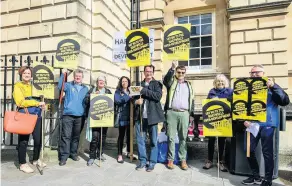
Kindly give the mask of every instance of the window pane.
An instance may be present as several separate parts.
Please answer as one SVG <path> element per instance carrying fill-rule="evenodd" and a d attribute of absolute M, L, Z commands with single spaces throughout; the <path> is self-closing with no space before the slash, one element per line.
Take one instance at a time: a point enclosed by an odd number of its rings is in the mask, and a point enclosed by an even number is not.
<path fill-rule="evenodd" d="M 188 23 L 188 17 L 179 17 L 178 19 L 178 23 L 181 24 Z"/>
<path fill-rule="evenodd" d="M 190 58 L 200 58 L 200 49 L 190 49 Z"/>
<path fill-rule="evenodd" d="M 191 36 L 201 35 L 200 34 L 200 27 L 198 26 L 192 26 L 191 29 Z"/>
<path fill-rule="evenodd" d="M 200 60 L 190 60 L 190 66 L 200 66 Z"/>
<path fill-rule="evenodd" d="M 177 63 L 181 66 L 188 66 L 188 61 L 180 61 Z"/>
<path fill-rule="evenodd" d="M 193 25 L 201 24 L 200 23 L 200 16 L 198 15 L 196 16 L 190 16 L 189 18 L 189 22 Z"/>
<path fill-rule="evenodd" d="M 190 41 L 190 47 L 199 47 L 200 45 L 200 38 L 191 38 Z"/>
<path fill-rule="evenodd" d="M 210 24 L 206 24 L 208 25 L 201 25 L 201 35 L 213 34 L 212 33 L 212 25 Z"/>
<path fill-rule="evenodd" d="M 201 54 L 202 58 L 207 57 L 212 57 L 212 48 L 210 47 L 206 48 L 201 48 Z"/>
<path fill-rule="evenodd" d="M 201 63 L 202 67 L 204 65 L 212 65 L 212 59 L 201 59 Z"/>
<path fill-rule="evenodd" d="M 201 46 L 212 46 L 212 36 L 207 36 L 209 37 L 201 37 Z"/>
<path fill-rule="evenodd" d="M 202 14 L 201 17 L 201 24 L 210 23 L 212 23 L 212 19 L 211 14 Z"/>

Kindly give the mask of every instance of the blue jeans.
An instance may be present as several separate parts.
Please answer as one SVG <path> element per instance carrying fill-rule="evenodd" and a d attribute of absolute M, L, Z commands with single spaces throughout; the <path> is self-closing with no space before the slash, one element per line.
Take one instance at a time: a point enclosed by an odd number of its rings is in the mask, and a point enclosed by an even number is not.
<path fill-rule="evenodd" d="M 255 155 L 255 151 L 259 141 L 261 139 L 262 152 L 263 154 L 265 165 L 265 180 L 270 181 L 272 181 L 273 176 L 274 164 L 274 155 L 273 146 L 274 128 L 272 127 L 266 127 L 260 126 L 259 132 L 256 138 L 251 133 L 250 138 L 250 157 L 248 158 L 248 162 L 251 169 L 254 177 L 259 177 L 259 166 Z M 246 144 L 245 146 L 245 151 L 246 149 Z"/>
<path fill-rule="evenodd" d="M 148 125 L 148 121 L 147 119 L 143 119 L 142 128 L 142 135 L 144 136 L 141 136 L 141 128 L 140 121 L 136 121 L 135 124 L 136 134 L 138 149 L 138 157 L 140 161 L 140 163 L 145 165 L 147 161 L 146 142 L 146 135 L 148 131 L 149 133 L 150 141 L 150 145 L 151 149 L 149 161 L 150 161 L 150 165 L 148 166 L 154 166 L 157 162 L 158 153 L 157 138 L 158 132 L 157 134 L 158 129 L 158 125 L 156 124 L 152 125 Z"/>

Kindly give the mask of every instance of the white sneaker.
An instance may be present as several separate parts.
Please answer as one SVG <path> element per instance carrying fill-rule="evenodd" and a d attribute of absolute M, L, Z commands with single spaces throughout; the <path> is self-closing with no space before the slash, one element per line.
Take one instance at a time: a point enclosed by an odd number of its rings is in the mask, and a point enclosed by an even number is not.
<path fill-rule="evenodd" d="M 19 167 L 20 171 L 22 171 L 26 173 L 33 173 L 34 171 L 27 163 L 25 164 L 20 165 L 20 169 Z"/>
<path fill-rule="evenodd" d="M 42 161 L 40 159 L 36 161 L 33 161 L 33 165 L 37 166 L 35 165 L 37 165 L 41 167 L 45 167 L 48 165 L 46 164 Z"/>

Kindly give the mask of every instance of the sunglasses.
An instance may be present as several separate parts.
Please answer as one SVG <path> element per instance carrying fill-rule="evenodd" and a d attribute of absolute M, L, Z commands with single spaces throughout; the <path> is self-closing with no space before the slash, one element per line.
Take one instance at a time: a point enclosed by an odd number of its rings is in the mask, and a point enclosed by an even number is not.
<path fill-rule="evenodd" d="M 264 71 L 252 71 L 254 72 L 250 72 L 249 71 L 250 75 L 258 74 Z"/>
<path fill-rule="evenodd" d="M 179 74 L 185 74 L 185 72 L 179 71 L 176 72 Z"/>

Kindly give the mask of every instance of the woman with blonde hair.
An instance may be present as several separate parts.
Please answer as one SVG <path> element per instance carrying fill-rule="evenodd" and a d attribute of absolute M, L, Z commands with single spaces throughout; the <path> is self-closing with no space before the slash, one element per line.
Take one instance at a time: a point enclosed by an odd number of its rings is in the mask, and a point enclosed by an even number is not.
<path fill-rule="evenodd" d="M 45 167 L 47 165 L 39 159 L 41 148 L 41 128 L 42 130 L 41 124 L 41 110 L 45 108 L 45 102 L 41 102 L 39 97 L 32 97 L 32 86 L 31 82 L 32 76 L 32 69 L 26 66 L 22 66 L 18 71 L 20 76 L 22 80 L 14 84 L 13 98 L 19 110 L 18 111 L 22 113 L 26 113 L 25 112 L 24 108 L 27 108 L 28 112 L 32 114 L 38 115 L 38 119 L 32 134 L 34 142 L 33 157 L 33 165 L 37 165 Z M 26 153 L 30 134 L 27 135 L 18 135 L 19 142 L 18 147 L 18 157 L 20 166 L 19 169 L 26 173 L 31 173 L 35 171 L 27 164 L 26 159 Z"/>
<path fill-rule="evenodd" d="M 233 90 L 229 88 L 229 81 L 226 77 L 226 76 L 222 74 L 218 74 L 215 78 L 213 82 L 214 89 L 213 87 L 209 92 L 207 99 L 220 98 L 226 98 L 229 100 L 233 99 L 232 98 Z M 216 138 L 214 137 L 209 137 L 208 146 L 208 159 L 203 169 L 209 169 L 214 166 L 213 165 L 213 159 L 215 143 Z M 227 170 L 224 164 L 223 159 L 223 155 L 226 137 L 218 137 L 219 149 L 219 167 L 222 172 L 227 172 Z"/>

